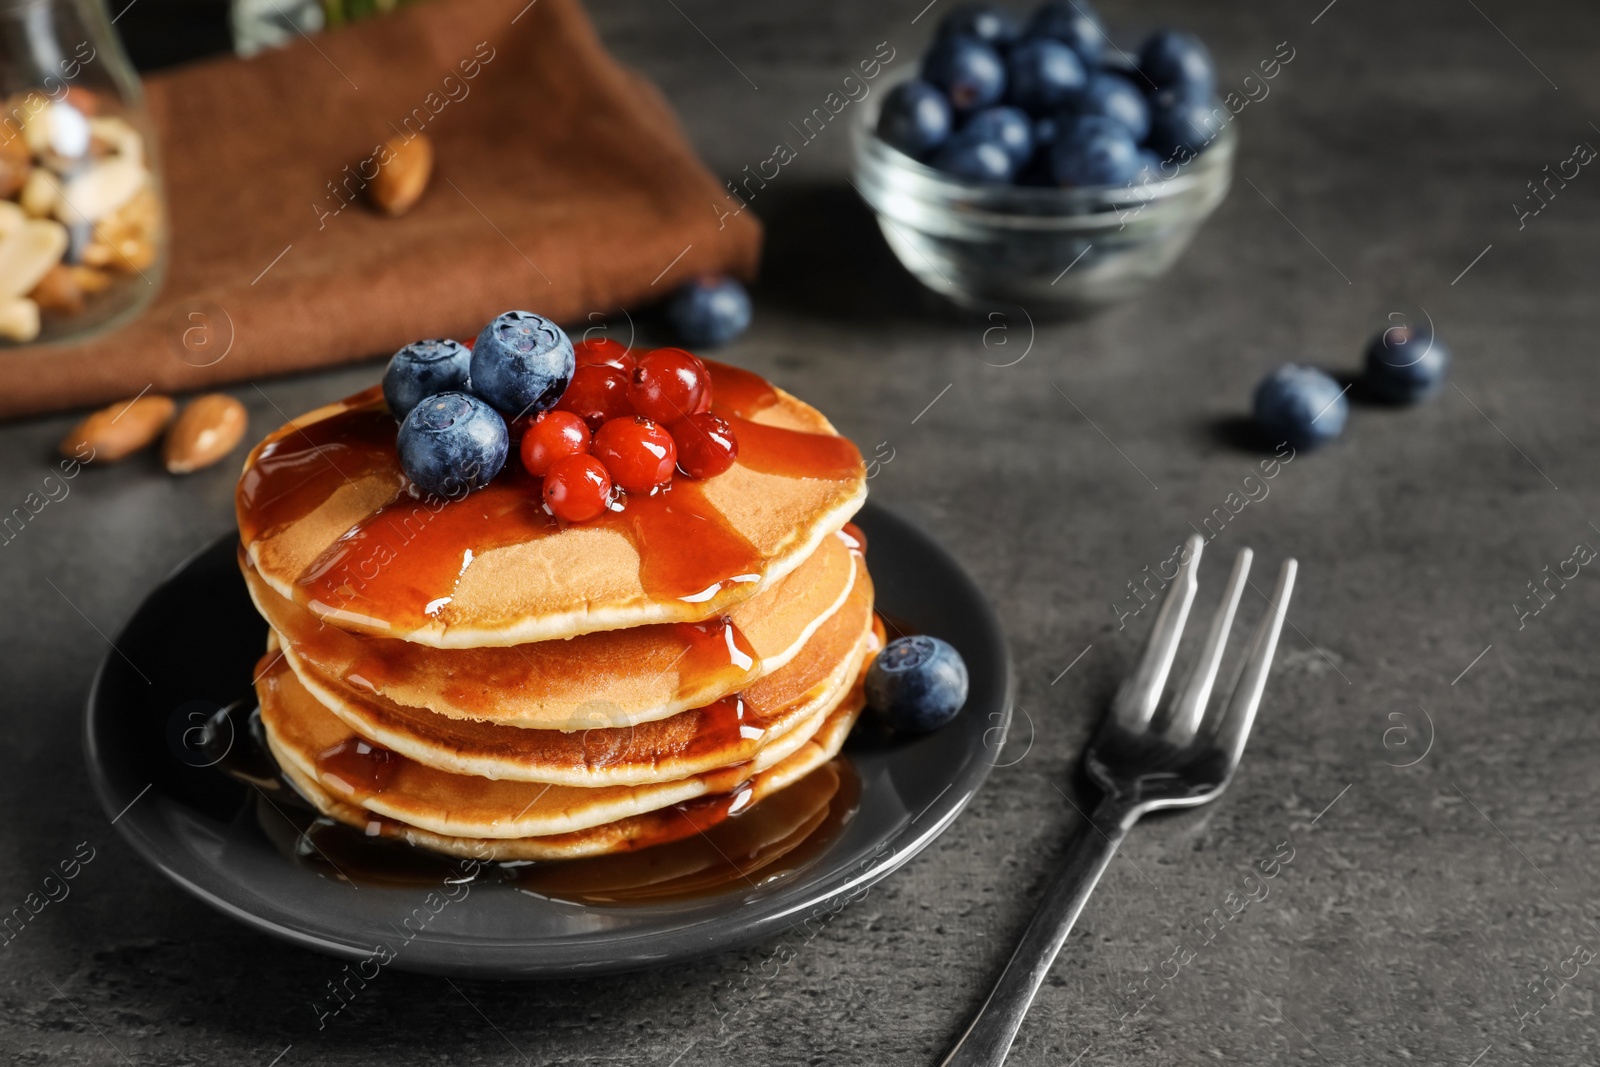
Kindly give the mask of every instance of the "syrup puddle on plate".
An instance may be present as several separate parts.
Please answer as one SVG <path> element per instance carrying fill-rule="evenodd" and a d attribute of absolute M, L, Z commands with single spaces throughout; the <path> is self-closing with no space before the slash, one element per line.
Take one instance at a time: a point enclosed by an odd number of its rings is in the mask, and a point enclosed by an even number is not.
<path fill-rule="evenodd" d="M 207 726 L 205 745 L 226 737 L 232 742 L 211 761 L 215 769 L 253 787 L 249 798 L 257 825 L 287 859 L 324 877 L 363 886 L 433 887 L 466 881 L 498 884 L 540 897 L 592 905 L 648 904 L 700 898 L 756 888 L 804 870 L 833 842 L 857 810 L 861 784 L 848 758 L 837 757 L 790 785 L 739 811 L 740 792 L 701 797 L 675 806 L 685 816 L 682 836 L 619 853 L 571 860 L 473 863 L 361 831 L 320 814 L 281 775 L 268 749 L 254 702 L 243 700 L 218 711 Z M 351 753 L 353 776 L 370 769 L 365 754 Z M 373 816 L 373 831 L 382 827 L 382 817 Z"/>

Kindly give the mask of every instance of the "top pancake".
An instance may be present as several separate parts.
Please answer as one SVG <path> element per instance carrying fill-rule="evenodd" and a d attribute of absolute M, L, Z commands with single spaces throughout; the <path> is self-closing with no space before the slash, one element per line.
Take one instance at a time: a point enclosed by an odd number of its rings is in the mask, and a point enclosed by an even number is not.
<path fill-rule="evenodd" d="M 749 373 L 711 362 L 715 413 L 729 420 L 739 441 L 739 457 L 731 470 L 702 482 L 675 475 L 670 490 L 628 497 L 624 509 L 583 524 L 561 524 L 545 511 L 537 484 L 514 460 L 489 486 L 457 499 L 427 496 L 404 476 L 394 447 L 396 425 L 376 388 L 302 416 L 269 435 L 248 457 L 236 496 L 242 547 L 267 586 L 341 628 L 443 648 L 501 646 L 667 622 L 694 622 L 715 616 L 787 575 L 858 509 L 866 493 L 861 455 L 818 411 Z"/>

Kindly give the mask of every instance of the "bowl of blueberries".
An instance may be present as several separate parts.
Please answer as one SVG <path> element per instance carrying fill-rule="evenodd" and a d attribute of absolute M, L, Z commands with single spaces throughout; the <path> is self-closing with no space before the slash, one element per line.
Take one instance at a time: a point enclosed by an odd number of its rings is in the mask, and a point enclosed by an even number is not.
<path fill-rule="evenodd" d="M 945 18 L 918 71 L 863 103 L 854 126 L 854 181 L 900 262 L 924 284 L 964 307 L 986 310 L 998 301 L 1023 305 L 1032 313 L 1081 314 L 1129 297 L 1172 266 L 1228 191 L 1237 137 L 1229 110 L 1217 101 L 1215 70 L 1203 42 L 1189 33 L 1160 29 L 1132 55 L 1113 44 L 1086 0 L 1047 0 L 1025 21 L 985 3 L 958 8 Z"/>

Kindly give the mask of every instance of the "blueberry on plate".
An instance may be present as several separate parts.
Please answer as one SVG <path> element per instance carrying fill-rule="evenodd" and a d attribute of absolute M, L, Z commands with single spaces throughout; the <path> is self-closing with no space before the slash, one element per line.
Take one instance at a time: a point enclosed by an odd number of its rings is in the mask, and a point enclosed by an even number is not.
<path fill-rule="evenodd" d="M 397 420 L 404 419 L 415 406 L 428 396 L 447 391 L 465 391 L 468 387 L 471 352 L 466 346 L 454 340 L 441 339 L 417 341 L 402 347 L 391 359 L 382 378 L 383 394 L 389 408 Z"/>
<path fill-rule="evenodd" d="M 486 325 L 477 337 L 469 365 L 472 391 L 512 419 L 553 408 L 566 388 L 575 369 L 575 352 L 568 336 L 551 320 L 527 311 L 507 311 Z"/>
<path fill-rule="evenodd" d="M 1097 72 L 1090 77 L 1082 92 L 1073 99 L 1069 106 L 1074 113 L 1080 115 L 1098 115 L 1113 119 L 1128 127 L 1136 142 L 1143 142 L 1150 133 L 1151 119 L 1150 108 L 1143 93 L 1129 80 L 1117 73 Z"/>
<path fill-rule="evenodd" d="M 1050 151 L 1051 174 L 1056 184 L 1066 186 L 1092 186 L 1125 185 L 1135 179 L 1143 162 L 1137 145 L 1128 129 L 1120 123 L 1100 116 L 1085 116 L 1070 122 L 1058 136 Z"/>
<path fill-rule="evenodd" d="M 1027 114 L 1017 108 L 1006 106 L 997 106 L 975 113 L 963 127 L 962 136 L 995 142 L 1001 145 L 1012 158 L 1015 167 L 1019 167 L 1029 159 L 1034 149 L 1033 124 Z"/>
<path fill-rule="evenodd" d="M 1215 69 L 1209 53 L 1204 44 L 1194 35 L 1169 29 L 1155 32 L 1144 43 L 1140 52 L 1140 69 L 1151 83 L 1160 88 L 1175 87 L 1191 98 L 1209 99 L 1215 91 Z"/>
<path fill-rule="evenodd" d="M 1011 50 L 1006 59 L 1008 101 L 1034 114 L 1045 113 L 1058 107 L 1082 90 L 1088 79 L 1084 64 L 1071 48 L 1052 38 L 1025 40 Z"/>
<path fill-rule="evenodd" d="M 989 4 L 974 3 L 961 5 L 950 12 L 940 25 L 938 36 L 964 36 L 979 40 L 997 48 L 1008 46 L 1020 35 L 1020 27 L 1015 18 L 1008 12 Z"/>
<path fill-rule="evenodd" d="M 1024 32 L 1024 39 L 1055 39 L 1069 46 L 1086 65 L 1092 67 L 1099 64 L 1107 38 L 1099 19 L 1087 0 L 1049 0 L 1038 8 Z"/>
<path fill-rule="evenodd" d="M 982 184 L 1005 184 L 1012 181 L 1019 166 L 1006 146 L 995 140 L 959 132 L 944 144 L 929 161 L 932 166 L 961 179 Z"/>
<path fill-rule="evenodd" d="M 1254 411 L 1257 423 L 1273 445 L 1285 441 L 1297 449 L 1312 449 L 1333 440 L 1342 432 L 1348 416 L 1348 406 L 1342 387 L 1331 377 L 1316 368 L 1285 364 L 1261 381 L 1255 392 Z"/>
<path fill-rule="evenodd" d="M 456 499 L 488 484 L 503 468 L 510 443 L 506 423 L 499 413 L 478 397 L 461 392 L 443 392 L 424 399 L 404 418 L 397 435 L 397 449 L 404 472 L 422 491 Z"/>
<path fill-rule="evenodd" d="M 1164 90 L 1154 95 L 1148 147 L 1164 159 L 1175 159 L 1180 163 L 1200 154 L 1219 134 L 1230 119 L 1228 111 L 1224 108 Z"/>
<path fill-rule="evenodd" d="M 685 283 L 675 292 L 666 308 L 667 318 L 682 342 L 693 347 L 709 348 L 725 344 L 741 334 L 749 327 L 752 317 L 752 305 L 746 290 L 736 279 L 724 276 L 702 276 Z"/>
<path fill-rule="evenodd" d="M 959 653 L 945 641 L 928 635 L 913 635 L 892 640 L 879 654 L 868 669 L 865 688 L 868 703 L 882 722 L 898 732 L 917 733 L 931 731 L 950 721 L 961 709 L 967 698 L 969 681 L 967 669 Z"/>
<path fill-rule="evenodd" d="M 940 39 L 923 59 L 922 77 L 945 93 L 955 111 L 961 113 L 976 111 L 999 101 L 1006 87 L 1006 70 L 997 51 L 982 41 L 967 36 L 951 36 Z"/>
<path fill-rule="evenodd" d="M 948 100 L 940 90 L 926 81 L 916 79 L 899 84 L 890 90 L 884 101 L 877 125 L 877 135 L 881 140 L 902 152 L 915 158 L 921 158 L 946 140 L 953 129 L 952 111 Z"/>
<path fill-rule="evenodd" d="M 1451 361 L 1450 349 L 1429 329 L 1401 325 L 1391 327 L 1374 338 L 1367 350 L 1363 383 L 1374 396 L 1391 403 L 1408 404 L 1426 399 L 1441 388 Z"/>

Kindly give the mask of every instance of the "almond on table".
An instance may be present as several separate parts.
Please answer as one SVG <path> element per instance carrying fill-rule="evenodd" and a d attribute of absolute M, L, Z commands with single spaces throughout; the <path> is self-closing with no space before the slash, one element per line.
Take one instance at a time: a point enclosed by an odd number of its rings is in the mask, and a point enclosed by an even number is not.
<path fill-rule="evenodd" d="M 225 394 L 209 394 L 190 401 L 168 432 L 163 452 L 164 463 L 169 473 L 178 474 L 189 473 L 214 464 L 234 449 L 242 438 L 248 423 L 247 411 L 238 400 Z"/>
<path fill-rule="evenodd" d="M 58 447 L 62 455 L 83 460 L 85 447 L 92 450 L 92 458 L 98 462 L 117 461 L 154 442 L 171 420 L 176 406 L 168 396 L 146 395 L 129 401 L 119 401 L 88 416 L 69 432 Z"/>

